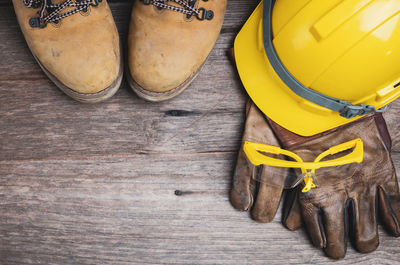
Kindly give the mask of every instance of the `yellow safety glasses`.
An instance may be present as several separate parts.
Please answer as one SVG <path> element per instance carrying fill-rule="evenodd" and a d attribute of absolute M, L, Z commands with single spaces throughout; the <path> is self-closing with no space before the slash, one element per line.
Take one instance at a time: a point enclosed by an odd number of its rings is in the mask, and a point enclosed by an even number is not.
<path fill-rule="evenodd" d="M 279 148 L 279 147 L 245 141 L 243 149 L 249 160 L 254 166 L 265 165 L 276 167 L 295 168 L 300 168 L 302 173 L 301 177 L 296 182 L 293 186 L 294 187 L 304 179 L 305 185 L 301 192 L 308 192 L 311 188 L 315 188 L 316 186 L 315 170 L 321 168 L 339 166 L 354 163 L 361 163 L 363 160 L 363 143 L 361 139 L 357 138 L 348 142 L 343 143 L 330 148 L 319 155 L 317 157 L 313 162 L 305 162 L 296 154 L 290 151 Z M 350 149 L 354 149 L 350 153 L 341 157 L 335 159 L 322 161 L 321 160 L 327 156 L 337 154 Z M 270 157 L 263 153 L 267 153 L 277 155 L 284 155 L 295 160 L 295 161 L 284 160 Z"/>

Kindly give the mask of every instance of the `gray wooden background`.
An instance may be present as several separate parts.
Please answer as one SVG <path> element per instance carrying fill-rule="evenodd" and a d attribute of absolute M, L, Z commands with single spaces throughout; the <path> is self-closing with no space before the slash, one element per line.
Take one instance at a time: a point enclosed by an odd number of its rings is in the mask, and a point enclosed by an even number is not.
<path fill-rule="evenodd" d="M 223 28 L 215 48 L 197 80 L 179 97 L 165 103 L 149 103 L 140 99 L 124 84 L 113 98 L 101 104 L 87 105 L 73 101 L 57 89 L 40 70 L 29 51 L 20 32 L 10 0 L 0 0 L 0 264 L 323 264 L 400 264 L 400 239 L 393 238 L 380 229 L 381 244 L 376 252 L 366 255 L 355 252 L 350 245 L 346 259 L 335 262 L 325 257 L 323 252 L 313 247 L 304 231 L 290 232 L 279 223 L 279 214 L 271 224 L 262 224 L 251 220 L 248 213 L 236 211 L 230 204 L 228 197 L 234 165 L 243 127 L 246 96 L 235 71 L 226 54 L 240 28 L 257 4 L 257 0 L 230 0 Z M 110 2 L 123 43 L 126 39 L 132 0 Z M 396 168 L 400 168 L 399 118 L 396 114 L 400 107 L 400 100 L 386 113 L 394 142 L 394 157 Z M 181 192 L 180 196 L 174 195 L 177 190 Z"/>

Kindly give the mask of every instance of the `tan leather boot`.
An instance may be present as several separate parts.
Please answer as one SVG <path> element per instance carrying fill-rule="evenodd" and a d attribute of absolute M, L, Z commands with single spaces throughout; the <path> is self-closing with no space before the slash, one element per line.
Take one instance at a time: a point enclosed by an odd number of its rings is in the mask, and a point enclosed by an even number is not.
<path fill-rule="evenodd" d="M 169 99 L 179 94 L 194 80 L 212 49 L 218 37 L 222 25 L 227 4 L 227 0 L 136 0 L 133 7 L 128 40 L 128 60 L 127 79 L 133 90 L 142 98 L 152 101 L 160 101 Z"/>
<path fill-rule="evenodd" d="M 119 37 L 112 15 L 106 0 L 13 0 L 14 8 L 22 31 L 30 49 L 40 66 L 47 75 L 60 89 L 73 98 L 79 101 L 92 103 L 102 101 L 112 96 L 120 86 L 123 72 L 121 60 Z"/>

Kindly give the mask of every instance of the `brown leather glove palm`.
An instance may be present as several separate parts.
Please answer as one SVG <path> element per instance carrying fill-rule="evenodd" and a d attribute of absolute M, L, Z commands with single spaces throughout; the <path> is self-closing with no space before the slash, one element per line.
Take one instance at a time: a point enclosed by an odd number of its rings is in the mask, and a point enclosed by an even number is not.
<path fill-rule="evenodd" d="M 361 138 L 364 144 L 364 158 L 363 163 L 317 170 L 317 176 L 318 188 L 312 189 L 308 193 L 297 192 L 304 223 L 313 242 L 316 246 L 324 249 L 327 255 L 333 258 L 341 258 L 345 256 L 346 250 L 346 237 L 347 229 L 357 251 L 365 253 L 370 252 L 376 249 L 379 244 L 377 225 L 377 213 L 381 216 L 384 226 L 395 236 L 400 236 L 400 210 L 398 182 L 390 153 L 391 147 L 391 140 L 384 120 L 381 114 L 362 118 L 352 123 L 312 137 L 300 137 L 271 122 L 271 126 L 282 143 L 284 147 L 296 153 L 306 161 L 311 161 L 322 152 L 335 145 L 357 138 Z"/>

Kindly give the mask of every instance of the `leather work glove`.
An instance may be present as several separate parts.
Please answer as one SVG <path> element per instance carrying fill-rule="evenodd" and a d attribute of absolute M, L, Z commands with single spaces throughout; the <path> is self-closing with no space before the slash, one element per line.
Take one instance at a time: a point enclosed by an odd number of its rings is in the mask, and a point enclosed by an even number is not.
<path fill-rule="evenodd" d="M 262 166 L 256 167 L 248 160 L 244 152 L 243 147 L 244 142 L 247 141 L 277 146 L 280 146 L 265 117 L 257 107 L 250 101 L 249 101 L 246 107 L 246 117 L 245 127 L 242 140 L 243 144 L 239 152 L 236 167 L 233 178 L 232 187 L 230 194 L 230 199 L 233 206 L 238 210 L 247 211 L 251 210 L 251 214 L 254 219 L 261 222 L 271 222 L 277 211 L 288 174 L 288 168 L 283 168 Z M 290 205 L 285 205 L 285 209 L 290 209 L 284 217 L 284 224 L 290 229 L 294 230 L 301 227 L 301 216 L 298 210 L 298 205 L 295 200 L 290 200 Z"/>
<path fill-rule="evenodd" d="M 260 112 L 254 104 L 248 104 L 246 122 L 243 141 L 278 146 L 277 137 L 285 148 L 297 154 L 305 161 L 312 161 L 323 152 L 334 146 L 359 138 L 364 142 L 363 160 L 360 164 L 354 163 L 335 167 L 316 169 L 316 176 L 318 187 L 311 189 L 307 192 L 301 192 L 304 183 L 291 190 L 283 208 L 283 224 L 291 230 L 298 229 L 303 221 L 315 246 L 323 248 L 328 256 L 332 258 L 341 258 L 345 256 L 346 250 L 346 237 L 350 237 L 358 251 L 365 253 L 375 250 L 379 243 L 377 228 L 377 215 L 379 214 L 386 229 L 395 236 L 400 236 L 399 220 L 400 216 L 400 199 L 396 173 L 390 156 L 391 140 L 384 120 L 381 114 L 362 118 L 354 122 L 311 137 L 302 137 L 288 131 L 269 120 Z M 230 195 L 233 206 L 240 210 L 250 210 L 254 219 L 263 222 L 270 222 L 275 215 L 284 188 L 288 186 L 287 182 L 293 183 L 293 179 L 287 175 L 288 169 L 284 168 L 267 166 L 257 167 L 250 162 L 243 149 L 243 145 L 239 154 Z M 344 152 L 331 156 L 327 156 L 326 160 L 337 159 L 349 153 Z M 298 175 L 302 174 L 296 171 Z"/>
<path fill-rule="evenodd" d="M 331 147 L 360 137 L 364 144 L 363 160 L 360 164 L 354 163 L 347 165 L 329 168 L 323 168 L 316 170 L 316 179 L 318 187 L 310 189 L 308 192 L 297 192 L 304 184 L 300 185 L 296 190 L 304 223 L 314 245 L 323 249 L 329 257 L 338 259 L 344 257 L 346 252 L 346 239 L 348 235 L 353 242 L 354 247 L 360 252 L 367 253 L 375 250 L 379 244 L 377 221 L 379 215 L 385 228 L 396 237 L 400 235 L 400 198 L 397 178 L 391 157 L 391 139 L 386 126 L 385 120 L 381 114 L 375 114 L 318 135 L 307 137 L 298 136 L 271 122 L 271 126 L 284 147 L 300 156 L 305 161 L 314 161 L 315 157 Z M 337 158 L 340 154 L 327 158 Z M 286 221 L 290 223 L 291 214 Z"/>

